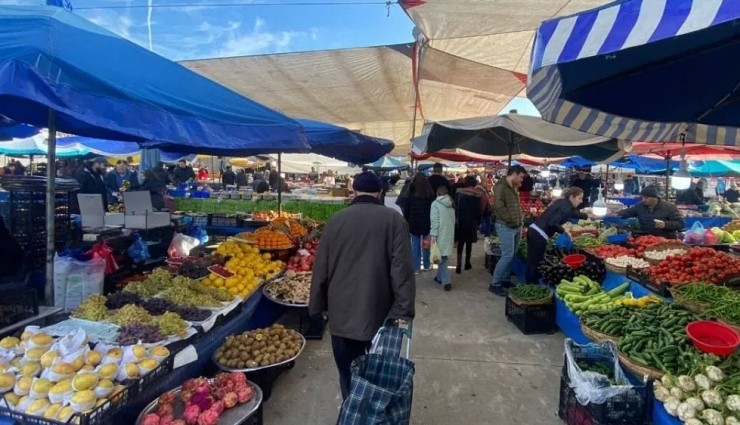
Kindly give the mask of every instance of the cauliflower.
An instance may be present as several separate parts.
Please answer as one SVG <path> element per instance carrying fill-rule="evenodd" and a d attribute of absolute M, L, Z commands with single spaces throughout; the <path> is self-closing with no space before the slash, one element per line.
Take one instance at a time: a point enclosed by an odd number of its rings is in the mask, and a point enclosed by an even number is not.
<path fill-rule="evenodd" d="M 690 397 L 685 400 L 685 401 L 694 407 L 694 408 L 697 412 L 705 409 L 705 406 L 703 402 L 700 398 L 696 397 Z"/>
<path fill-rule="evenodd" d="M 725 425 L 740 425 L 740 420 L 733 416 L 729 416 L 725 417 Z"/>
<path fill-rule="evenodd" d="M 685 399 L 685 395 L 683 390 L 678 387 L 674 387 L 670 389 L 670 394 L 678 399 L 682 401 Z"/>
<path fill-rule="evenodd" d="M 661 379 L 660 381 L 664 387 L 670 390 L 674 385 L 675 387 L 674 379 L 671 375 L 667 374 L 665 374 Z"/>
<path fill-rule="evenodd" d="M 719 368 L 715 366 L 709 366 L 705 369 L 706 375 L 711 381 L 716 382 L 721 382 L 725 377 L 723 371 Z"/>
<path fill-rule="evenodd" d="M 682 375 L 678 377 L 678 386 L 684 391 L 688 392 L 695 391 L 696 389 L 696 385 L 693 379 L 690 377 L 686 375 Z"/>
<path fill-rule="evenodd" d="M 687 420 L 694 417 L 696 414 L 696 409 L 692 405 L 687 402 L 683 402 L 678 405 L 677 410 L 678 416 L 680 420 L 685 422 Z"/>
<path fill-rule="evenodd" d="M 712 409 L 705 409 L 701 414 L 701 418 L 705 421 L 707 425 L 725 425 L 724 419 L 722 415 L 719 411 Z"/>
<path fill-rule="evenodd" d="M 740 395 L 729 395 L 725 401 L 725 406 L 726 404 L 727 409 L 733 412 L 740 412 Z"/>
<path fill-rule="evenodd" d="M 654 388 L 654 394 L 656 399 L 662 402 L 666 401 L 668 397 L 672 396 L 671 395 L 670 391 L 661 385 L 660 386 L 656 385 Z M 657 380 L 656 383 L 658 382 Z"/>
<path fill-rule="evenodd" d="M 684 425 L 704 425 L 704 424 L 701 420 L 694 418 L 689 418 L 688 420 L 684 421 Z"/>
<path fill-rule="evenodd" d="M 694 377 L 695 382 L 697 387 L 704 390 L 707 390 L 711 389 L 712 383 L 708 377 L 702 374 L 699 374 Z"/>
<path fill-rule="evenodd" d="M 668 413 L 672 416 L 676 417 L 677 415 L 677 409 L 679 405 L 681 402 L 680 400 L 672 396 L 671 396 L 664 402 L 664 407 Z"/>
<path fill-rule="evenodd" d="M 722 398 L 718 391 L 712 390 L 706 390 L 701 393 L 701 397 L 704 403 L 709 407 L 721 407 L 723 403 Z M 707 409 L 710 410 L 712 409 Z"/>

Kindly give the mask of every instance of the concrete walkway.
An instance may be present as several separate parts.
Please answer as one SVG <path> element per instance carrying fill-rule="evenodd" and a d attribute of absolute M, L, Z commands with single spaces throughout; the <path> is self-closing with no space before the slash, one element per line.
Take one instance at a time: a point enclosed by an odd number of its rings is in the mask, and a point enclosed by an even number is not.
<path fill-rule="evenodd" d="M 433 280 L 433 272 L 427 272 L 417 276 L 417 317 L 414 324 L 414 335 L 411 358 L 416 365 L 412 423 L 423 425 L 507 425 L 511 424 L 546 425 L 563 424 L 557 416 L 559 384 L 563 358 L 563 334 L 525 336 L 504 317 L 504 299 L 487 292 L 490 275 L 483 267 L 483 241 L 474 246 L 473 270 L 465 271 L 460 275 L 453 274 L 453 290 L 445 293 Z M 331 351 L 330 339 L 328 332 L 322 341 L 311 341 L 293 369 L 283 374 L 275 384 L 272 397 L 265 405 L 265 424 L 270 425 L 332 425 L 336 423 L 340 402 L 338 378 Z"/>

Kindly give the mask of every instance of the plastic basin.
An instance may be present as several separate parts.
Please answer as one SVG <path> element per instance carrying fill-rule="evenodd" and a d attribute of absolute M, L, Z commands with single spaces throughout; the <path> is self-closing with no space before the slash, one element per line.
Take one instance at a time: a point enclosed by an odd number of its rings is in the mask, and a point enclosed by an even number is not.
<path fill-rule="evenodd" d="M 564 263 L 574 269 L 578 268 L 586 261 L 586 256 L 582 254 L 571 254 L 564 257 L 563 260 Z"/>
<path fill-rule="evenodd" d="M 740 344 L 740 337 L 736 331 L 724 324 L 712 321 L 697 321 L 689 323 L 686 327 L 687 334 L 697 349 L 703 352 L 714 354 L 720 356 L 726 356 L 732 354 Z"/>

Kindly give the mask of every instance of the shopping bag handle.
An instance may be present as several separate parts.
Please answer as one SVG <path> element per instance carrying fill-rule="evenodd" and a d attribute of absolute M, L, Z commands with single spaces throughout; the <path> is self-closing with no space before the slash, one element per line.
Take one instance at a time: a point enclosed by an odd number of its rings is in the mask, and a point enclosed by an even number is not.
<path fill-rule="evenodd" d="M 370 352 L 376 352 L 379 345 L 381 336 L 386 332 L 392 329 L 398 329 L 408 339 L 406 347 L 406 358 L 409 359 L 410 355 L 412 328 L 412 322 L 408 321 L 401 321 L 389 318 L 385 321 L 383 326 L 378 331 L 372 341 L 372 347 Z M 403 338 L 401 341 L 401 346 L 403 343 Z"/>

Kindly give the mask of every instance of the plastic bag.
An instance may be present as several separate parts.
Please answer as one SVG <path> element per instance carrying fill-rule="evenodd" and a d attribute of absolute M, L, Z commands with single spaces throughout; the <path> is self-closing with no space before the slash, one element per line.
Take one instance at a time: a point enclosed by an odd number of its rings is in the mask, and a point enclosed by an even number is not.
<path fill-rule="evenodd" d="M 423 249 L 430 249 L 431 247 L 431 237 L 427 235 L 422 238 L 421 244 Z"/>
<path fill-rule="evenodd" d="M 703 243 L 707 245 L 714 245 L 718 243 L 718 239 L 716 234 L 710 230 L 706 230 L 704 234 L 704 238 Z"/>
<path fill-rule="evenodd" d="M 574 391 L 580 404 L 585 405 L 590 403 L 601 404 L 610 398 L 624 393 L 631 390 L 632 386 L 619 364 L 616 345 L 611 341 L 607 341 L 585 345 L 576 344 L 572 339 L 566 338 L 564 342 L 567 370 L 570 386 Z M 609 365 L 613 370 L 614 380 L 618 385 L 613 385 L 605 375 L 594 372 L 582 370 L 577 361 L 579 360 L 591 363 L 596 362 L 600 364 Z M 580 354 L 577 360 L 574 352 Z M 586 353 L 588 358 L 583 358 Z"/>
<path fill-rule="evenodd" d="M 687 231 L 684 238 L 684 242 L 688 244 L 703 244 L 706 230 L 702 224 L 698 221 L 696 221 L 688 232 Z"/>
<path fill-rule="evenodd" d="M 113 255 L 113 250 L 109 247 L 105 241 L 101 241 L 103 242 L 96 243 L 86 254 L 92 258 L 99 258 L 104 260 L 106 265 L 105 270 L 105 276 L 109 275 L 117 271 L 119 267 Z"/>
<path fill-rule="evenodd" d="M 106 262 L 100 258 L 94 258 L 88 261 L 80 261 L 73 258 L 56 255 L 54 261 L 54 275 L 53 279 L 54 287 L 54 306 L 63 308 L 66 311 L 74 309 L 85 299 L 94 294 L 102 294 L 105 275 Z"/>
<path fill-rule="evenodd" d="M 430 251 L 430 258 L 432 263 L 435 264 L 439 264 L 441 261 L 441 255 L 438 244 L 435 242 L 433 242 Z"/>
<path fill-rule="evenodd" d="M 555 242 L 555 246 L 563 250 L 568 251 L 572 250 L 573 248 L 573 244 L 572 240 L 568 234 L 566 233 L 561 233 L 556 237 Z"/>
<path fill-rule="evenodd" d="M 141 263 L 151 258 L 146 242 L 142 238 L 140 234 L 136 233 L 134 236 L 134 241 L 130 247 L 128 248 L 127 253 L 134 263 Z"/>
<path fill-rule="evenodd" d="M 199 245 L 198 239 L 179 233 L 175 233 L 172 241 L 168 249 L 168 254 L 169 258 L 178 258 L 185 257 L 189 256 L 191 250 Z"/>
<path fill-rule="evenodd" d="M 205 229 L 198 225 L 193 225 L 189 228 L 188 235 L 198 240 L 201 245 L 207 244 L 209 237 Z"/>

